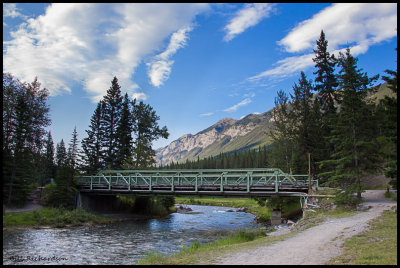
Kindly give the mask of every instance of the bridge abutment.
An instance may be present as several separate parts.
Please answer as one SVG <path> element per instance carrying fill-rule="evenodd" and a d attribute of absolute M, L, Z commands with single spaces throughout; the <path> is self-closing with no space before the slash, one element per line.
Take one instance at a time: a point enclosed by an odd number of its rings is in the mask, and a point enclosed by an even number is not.
<path fill-rule="evenodd" d="M 77 198 L 76 204 L 77 208 L 81 208 L 89 212 L 108 212 L 115 211 L 119 210 L 121 204 L 121 200 L 115 195 L 100 195 L 96 194 L 96 195 L 92 194 L 79 192 Z"/>

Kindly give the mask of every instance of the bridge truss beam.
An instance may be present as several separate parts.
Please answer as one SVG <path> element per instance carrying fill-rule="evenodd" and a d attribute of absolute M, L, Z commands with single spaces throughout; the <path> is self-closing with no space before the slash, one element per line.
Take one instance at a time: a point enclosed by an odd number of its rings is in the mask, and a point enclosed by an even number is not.
<path fill-rule="evenodd" d="M 259 196 L 282 195 L 290 196 L 303 194 L 308 191 L 308 175 L 295 175 L 287 174 L 276 168 L 269 168 L 265 169 L 219 169 L 177 170 L 104 170 L 93 176 L 78 176 L 76 180 L 78 187 L 81 192 L 88 192 L 100 194 L 125 194 L 156 195 L 201 195 L 224 196 Z M 311 180 L 312 187 L 318 187 L 318 180 Z"/>

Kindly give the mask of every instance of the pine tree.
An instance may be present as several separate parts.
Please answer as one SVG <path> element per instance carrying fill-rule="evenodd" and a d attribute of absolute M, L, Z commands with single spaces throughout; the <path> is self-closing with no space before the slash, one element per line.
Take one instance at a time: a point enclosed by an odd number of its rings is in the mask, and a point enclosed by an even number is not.
<path fill-rule="evenodd" d="M 100 101 L 97 106 L 95 111 L 90 120 L 89 130 L 85 130 L 89 137 L 83 139 L 82 142 L 83 157 L 85 164 L 85 169 L 88 174 L 94 173 L 105 168 L 104 158 L 103 157 L 102 144 L 104 133 L 102 127 L 103 103 L 103 101 Z"/>
<path fill-rule="evenodd" d="M 67 162 L 69 166 L 73 169 L 75 169 L 77 166 L 78 157 L 79 153 L 78 144 L 78 135 L 75 127 L 73 131 L 71 140 L 70 141 L 67 156 Z"/>
<path fill-rule="evenodd" d="M 103 140 L 102 144 L 104 157 L 106 168 L 110 168 L 112 169 L 117 167 L 117 162 L 116 164 L 117 156 L 117 130 L 119 123 L 121 115 L 121 111 L 122 99 L 120 87 L 118 83 L 118 79 L 115 77 L 113 78 L 111 87 L 107 90 L 107 94 L 104 97 L 102 122 Z"/>
<path fill-rule="evenodd" d="M 336 109 L 335 106 L 335 100 L 337 100 L 336 94 L 335 90 L 338 84 L 336 77 L 334 73 L 337 62 L 333 54 L 331 56 L 327 49 L 328 42 L 325 38 L 325 33 L 321 29 L 320 39 L 316 41 L 317 46 L 317 50 L 313 50 L 316 55 L 312 60 L 316 63 L 315 65 L 316 71 L 313 73 L 317 75 L 315 79 L 315 90 L 319 93 L 317 98 L 320 102 L 321 108 L 325 115 L 330 114 L 334 114 Z"/>
<path fill-rule="evenodd" d="M 44 165 L 45 167 L 43 176 L 44 178 L 42 182 L 41 183 L 42 186 L 50 182 L 50 179 L 55 177 L 55 163 L 54 156 L 55 152 L 54 143 L 52 139 L 51 132 L 49 131 L 46 143 L 46 149 L 45 156 L 44 161 L 45 159 Z"/>
<path fill-rule="evenodd" d="M 340 52 L 339 61 L 341 68 L 339 72 L 339 80 L 341 103 L 340 110 L 335 123 L 332 127 L 332 134 L 329 140 L 336 145 L 337 151 L 331 155 L 331 159 L 322 161 L 321 164 L 331 164 L 335 167 L 333 170 L 325 172 L 320 175 L 329 176 L 329 181 L 335 186 L 339 186 L 345 189 L 345 195 L 338 195 L 346 202 L 355 202 L 351 200 L 352 193 L 357 193 L 358 202 L 360 202 L 362 189 L 361 182 L 361 178 L 364 174 L 376 171 L 378 167 L 379 160 L 377 147 L 371 139 L 375 126 L 371 125 L 371 119 L 373 110 L 372 106 L 366 102 L 367 92 L 368 87 L 377 77 L 370 78 L 358 68 L 357 70 L 357 59 L 350 54 L 349 47 L 344 54 Z"/>
<path fill-rule="evenodd" d="M 297 164 L 292 167 L 293 172 L 302 173 L 306 173 L 308 166 L 308 154 L 312 154 L 311 161 L 311 173 L 316 176 L 316 170 L 315 159 L 319 160 L 318 148 L 322 146 L 319 130 L 319 125 L 320 114 L 319 109 L 315 106 L 319 107 L 317 100 L 315 105 L 312 93 L 313 88 L 312 84 L 312 80 L 308 80 L 302 71 L 298 84 L 295 83 L 293 87 L 293 96 L 291 93 L 292 105 L 291 117 L 294 127 L 295 150 L 296 156 L 292 156 L 292 160 L 297 163 Z"/>
<path fill-rule="evenodd" d="M 273 166 L 280 168 L 285 171 L 289 172 L 291 165 L 291 161 L 293 150 L 294 135 L 294 131 L 293 116 L 289 106 L 289 98 L 287 94 L 283 91 L 279 90 L 275 99 L 275 106 L 272 113 L 273 117 L 274 127 L 269 133 L 269 134 L 273 140 L 272 151 L 270 161 Z"/>
<path fill-rule="evenodd" d="M 135 118 L 131 115 L 131 106 L 134 107 L 135 105 L 136 99 L 131 103 L 128 97 L 128 94 L 125 94 L 124 99 L 122 105 L 121 117 L 118 126 L 116 134 L 117 144 L 117 152 L 116 167 L 121 168 L 124 161 L 132 157 L 132 153 L 133 137 L 132 139 L 133 126 L 135 122 Z"/>
<path fill-rule="evenodd" d="M 56 145 L 56 160 L 57 168 L 63 166 L 67 164 L 67 153 L 63 139 L 62 138 L 61 142 Z"/>
<path fill-rule="evenodd" d="M 155 154 L 154 150 L 152 148 L 152 142 L 160 137 L 164 138 L 168 138 L 169 134 L 166 127 L 160 128 L 157 122 L 160 118 L 156 114 L 156 113 L 150 105 L 145 105 L 142 101 L 137 105 L 135 105 L 133 111 L 133 115 L 136 119 L 136 123 L 133 128 L 135 136 L 134 147 L 133 152 L 134 164 L 134 168 L 137 169 L 147 168 L 153 165 L 155 162 L 154 158 Z"/>
<path fill-rule="evenodd" d="M 391 185 L 397 189 L 397 121 L 397 71 L 389 70 L 384 71 L 392 77 L 386 76 L 382 76 L 383 80 L 387 82 L 388 86 L 395 95 L 396 93 L 396 97 L 385 96 L 380 102 L 378 106 L 379 120 L 379 126 L 381 130 L 381 134 L 379 138 L 382 144 L 382 153 L 385 157 L 386 162 L 384 174 L 388 177 L 392 178 Z"/>

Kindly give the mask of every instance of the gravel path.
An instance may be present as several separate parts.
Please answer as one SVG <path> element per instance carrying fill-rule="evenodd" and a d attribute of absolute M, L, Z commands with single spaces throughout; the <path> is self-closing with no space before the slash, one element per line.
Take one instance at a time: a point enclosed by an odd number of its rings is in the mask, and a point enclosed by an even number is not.
<path fill-rule="evenodd" d="M 317 226 L 312 227 L 284 241 L 278 242 L 272 245 L 239 251 L 229 255 L 216 259 L 215 264 L 230 264 L 270 265 L 274 264 L 283 265 L 296 265 L 301 264 L 306 265 L 323 264 L 332 258 L 341 254 L 342 250 L 340 246 L 344 240 L 361 232 L 368 226 L 367 222 L 381 215 L 382 211 L 389 209 L 398 203 L 384 197 L 385 190 L 368 190 L 362 194 L 365 200 L 363 205 L 372 206 L 368 211 L 359 213 L 351 217 L 336 219 L 329 219 Z"/>
<path fill-rule="evenodd" d="M 6 208 L 5 212 L 16 212 L 25 211 L 36 210 L 41 208 L 43 207 L 39 204 L 37 204 L 30 202 L 28 203 L 27 204 L 27 205 L 22 208 Z"/>

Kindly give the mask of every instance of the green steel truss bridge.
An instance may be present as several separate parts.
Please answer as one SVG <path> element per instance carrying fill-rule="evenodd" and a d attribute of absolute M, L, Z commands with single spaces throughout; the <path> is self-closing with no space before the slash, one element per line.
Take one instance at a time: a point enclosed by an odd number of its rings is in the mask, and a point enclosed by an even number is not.
<path fill-rule="evenodd" d="M 165 195 L 230 196 L 243 196 L 247 197 L 258 196 L 269 196 L 273 195 L 286 196 L 301 196 L 308 192 L 309 188 L 309 180 L 313 189 L 318 187 L 318 180 L 310 180 L 307 175 L 295 175 L 287 174 L 276 168 L 256 168 L 252 169 L 217 169 L 163 170 L 104 170 L 93 176 L 80 176 L 76 178 L 78 188 L 81 193 L 99 194 L 103 195 L 108 194 Z"/>

